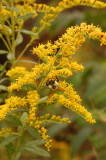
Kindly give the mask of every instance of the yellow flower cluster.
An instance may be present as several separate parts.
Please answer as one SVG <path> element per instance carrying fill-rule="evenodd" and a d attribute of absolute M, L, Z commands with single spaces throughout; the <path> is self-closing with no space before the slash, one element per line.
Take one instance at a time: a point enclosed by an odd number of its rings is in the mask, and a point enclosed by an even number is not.
<path fill-rule="evenodd" d="M 48 97 L 47 105 L 48 104 L 56 103 L 55 102 L 58 97 L 58 94 L 56 93 L 52 94 L 51 93 Z"/>
<path fill-rule="evenodd" d="M 47 141 L 47 143 L 45 144 L 45 147 L 47 148 L 48 151 L 50 151 L 50 148 L 51 148 L 51 142 L 52 142 L 52 139 L 49 139 L 49 136 L 46 134 L 47 133 L 47 129 L 44 128 L 43 126 L 39 131 L 40 134 L 41 134 L 42 139 L 44 139 L 44 141 Z M 49 139 L 49 140 L 48 140 Z"/>
<path fill-rule="evenodd" d="M 16 68 L 12 68 L 12 69 L 8 71 L 6 75 L 8 76 L 13 80 L 19 77 L 23 77 L 27 72 L 28 74 L 28 72 L 25 67 L 14 67 Z"/>
<path fill-rule="evenodd" d="M 82 116 L 82 117 L 86 119 L 87 122 L 88 120 L 88 122 L 93 124 L 96 123 L 95 119 L 92 118 L 92 114 L 91 113 L 86 110 L 88 109 L 86 109 L 80 104 L 76 102 L 73 101 L 75 100 L 69 100 L 67 97 L 66 99 L 64 95 L 60 95 L 59 98 L 58 103 L 65 106 L 67 108 L 77 113 Z"/>
<path fill-rule="evenodd" d="M 65 82 L 61 82 L 60 85 L 60 87 L 64 89 L 64 93 L 63 91 L 64 94 L 58 96 L 58 103 L 65 106 L 67 108 L 77 113 L 82 116 L 82 117 L 86 119 L 86 121 L 87 121 L 93 124 L 94 123 L 96 122 L 95 119 L 92 118 L 92 114 L 85 109 L 81 104 L 81 100 L 79 95 L 77 95 L 76 90 L 75 92 L 71 84 L 69 86 L 69 84 Z M 65 87 L 65 88 L 62 87 L 66 86 Z"/>
<path fill-rule="evenodd" d="M 2 5 L 2 3 L 0 3 L 0 23 L 2 23 L 8 19 L 11 15 L 11 12 L 9 10 L 8 11 L 6 7 L 5 9 Z"/>
<path fill-rule="evenodd" d="M 101 43 L 101 45 L 106 45 L 106 33 L 102 32 L 101 28 L 90 25 L 85 24 L 87 23 L 83 23 L 79 26 L 72 27 L 68 29 L 64 35 L 62 35 L 53 45 L 50 41 L 46 44 L 39 44 L 35 49 L 34 47 L 32 53 L 38 55 L 39 59 L 39 64 L 37 64 L 30 70 L 32 71 L 28 71 L 23 67 L 17 67 L 12 69 L 6 74 L 13 80 L 11 84 L 8 88 L 9 92 L 15 90 L 19 91 L 20 90 L 24 90 L 25 92 L 24 98 L 16 97 L 18 96 L 11 97 L 6 100 L 4 105 L 0 106 L 0 120 L 3 120 L 9 111 L 14 110 L 14 109 L 23 108 L 27 109 L 28 115 L 26 119 L 26 123 L 30 126 L 38 130 L 41 136 L 45 140 L 46 144 L 45 145 L 49 152 L 51 145 L 51 140 L 47 133 L 47 129 L 41 126 L 44 123 L 56 122 L 61 123 L 70 123 L 69 118 L 60 118 L 60 116 L 52 115 L 51 117 L 49 113 L 40 116 L 38 110 L 40 105 L 43 101 L 39 94 L 40 89 L 46 85 L 48 81 L 51 81 L 51 85 L 53 83 L 62 77 L 66 78 L 72 75 L 76 71 L 83 71 L 84 68 L 82 64 L 78 64 L 77 62 L 72 60 L 72 55 L 74 55 L 77 49 L 81 46 L 83 42 L 85 42 L 86 38 L 98 39 Z M 69 84 L 64 81 L 59 81 L 58 84 L 57 90 L 49 95 L 45 101 L 47 105 L 56 103 L 62 105 L 71 110 L 77 113 L 90 123 L 95 123 L 95 119 L 92 118 L 92 114 L 85 109 L 81 104 L 81 100 L 80 97 L 73 88 L 71 84 Z"/>
<path fill-rule="evenodd" d="M 0 106 L 0 120 L 6 119 L 5 118 L 5 117 L 7 114 L 9 112 L 16 109 L 23 107 L 25 108 L 27 104 L 27 102 L 25 98 L 21 98 L 16 96 L 11 96 L 11 97 L 5 100 L 5 104 Z"/>
<path fill-rule="evenodd" d="M 75 61 L 73 62 L 71 62 L 71 67 L 73 71 L 83 71 L 84 68 L 83 65 L 80 64 L 80 65 Z"/>
<path fill-rule="evenodd" d="M 50 120 L 54 122 L 55 120 L 55 122 L 66 123 L 71 123 L 71 120 L 70 122 L 68 118 L 62 118 L 61 120 L 60 116 L 53 115 Z"/>
<path fill-rule="evenodd" d="M 43 116 L 37 117 L 37 120 L 41 121 L 42 123 L 45 122 L 51 122 L 64 123 L 70 123 L 70 122 L 68 118 L 62 118 L 59 116 L 54 115 L 50 116 L 50 114 L 46 113 L 48 114 L 46 114 Z"/>
<path fill-rule="evenodd" d="M 59 95 L 56 93 L 55 93 L 48 97 L 47 104 L 57 103 L 63 105 L 67 108 L 75 112 L 80 115 L 84 118 L 90 123 L 92 123 L 92 124 L 96 122 L 95 119 L 92 118 L 92 114 L 85 109 L 81 104 L 81 100 L 79 95 L 77 95 L 76 90 L 75 92 L 71 84 L 70 85 L 64 81 L 63 82 L 59 82 L 59 86 L 60 90 L 59 88 L 60 92 Z M 55 114 L 51 119 L 54 118 L 52 119 L 56 120 L 61 117 L 58 117 L 56 118 Z M 59 120 L 62 122 L 61 120 L 63 119 Z"/>
<path fill-rule="evenodd" d="M 11 36 L 12 32 L 12 30 L 7 26 L 3 24 L 0 24 L 0 32 L 1 30 L 3 34 L 8 34 L 6 35 Z M 2 35 L 1 34 L 1 36 L 2 36 Z"/>
<path fill-rule="evenodd" d="M 42 71 L 43 65 L 44 64 L 38 64 L 40 65 L 35 65 L 35 67 L 31 69 L 33 70 L 30 72 L 26 71 L 23 67 L 22 70 L 22 74 L 21 74 L 16 78 L 16 82 L 10 84 L 12 85 L 8 87 L 8 89 L 11 93 L 12 90 L 18 90 L 19 91 L 23 85 L 24 86 L 25 86 L 29 84 L 34 84 L 35 80 L 38 78 Z M 15 70 L 13 69 L 8 72 L 7 71 L 7 75 L 11 76 L 12 73 L 19 74 L 18 70 L 19 72 L 19 67 L 16 67 Z"/>
<path fill-rule="evenodd" d="M 32 27 L 32 32 L 37 34 L 37 35 L 45 28 L 50 26 L 52 22 L 58 15 L 61 12 L 67 8 L 71 8 L 78 5 L 83 5 L 90 6 L 96 8 L 104 8 L 106 7 L 106 3 L 100 1 L 94 0 L 61 0 L 58 4 L 57 6 L 52 7 L 45 4 L 40 4 L 35 1 L 31 0 L 15 0 L 13 3 L 17 6 L 17 10 L 12 10 L 12 14 L 14 18 L 16 21 L 15 25 L 15 29 L 22 29 L 23 27 L 24 22 L 31 17 L 35 17 L 34 18 L 40 14 L 37 13 L 41 12 L 45 13 L 44 14 L 43 18 L 41 19 L 39 23 L 40 23 L 40 28 L 34 27 L 33 29 Z M 6 2 L 6 0 L 4 0 L 3 4 L 5 7 L 5 9 L 2 5 L 2 2 L 0 5 L 0 19 L 3 23 L 11 16 L 10 12 L 11 12 L 11 3 Z M 5 30 L 5 33 L 7 33 L 9 32 Z M 7 10 L 8 7 L 10 7 L 10 9 Z M 7 3 L 4 3 L 5 2 Z"/>
<path fill-rule="evenodd" d="M 20 16 L 24 16 L 28 14 L 33 14 L 33 17 L 36 17 L 37 16 L 37 12 L 36 11 L 30 4 L 27 3 L 23 5 L 17 5 L 18 8 L 20 12 Z"/>
<path fill-rule="evenodd" d="M 42 44 L 35 48 L 33 48 L 33 54 L 37 54 L 39 57 L 39 58 L 44 60 L 44 63 L 50 63 L 50 58 L 53 62 L 50 68 L 48 65 L 49 71 L 48 76 L 47 74 L 48 79 L 55 79 L 56 76 L 59 76 L 68 77 L 72 75 L 72 71 L 79 71 L 84 69 L 85 68 L 81 65 L 83 64 L 79 64 L 75 61 L 71 61 L 72 55 L 75 54 L 76 50 L 84 43 L 86 38 L 91 38 L 100 40 L 101 44 L 106 44 L 106 35 L 105 33 L 101 31 L 101 28 L 93 26 L 92 24 L 90 25 L 85 24 L 87 23 L 83 23 L 79 26 L 72 27 L 68 29 L 67 30 L 67 31 L 63 36 L 58 39 L 60 40 L 55 41 L 54 44 L 53 44 L 49 42 L 46 45 Z M 52 65 L 57 64 L 54 66 Z"/>
<path fill-rule="evenodd" d="M 63 10 L 67 8 L 71 8 L 78 5 L 83 5 L 90 6 L 96 8 L 104 8 L 106 7 L 106 3 L 100 1 L 94 0 L 64 0 L 60 1 L 58 5 L 55 7 L 49 7 L 44 4 L 43 5 L 41 4 L 37 5 L 36 3 L 35 6 L 40 8 L 41 9 L 45 10 L 46 13 L 45 14 L 43 18 L 44 19 L 41 19 L 40 23 L 41 29 L 40 27 L 40 31 L 46 27 L 50 26 L 52 21 L 57 17 L 59 13 L 63 11 Z"/>
<path fill-rule="evenodd" d="M 59 4 L 59 8 L 63 9 L 64 8 L 68 8 L 78 5 L 83 5 L 90 6 L 96 8 L 105 8 L 106 7 L 106 3 L 96 0 L 62 0 Z"/>
<path fill-rule="evenodd" d="M 85 24 L 87 23 L 83 23 L 79 26 L 72 27 L 67 29 L 66 33 L 59 38 L 58 40 L 53 43 L 49 42 L 46 44 L 40 44 L 33 49 L 32 53 L 37 55 L 39 59 L 39 63 L 34 66 L 31 71 L 27 71 L 25 67 L 16 67 L 10 70 L 6 75 L 10 77 L 12 84 L 8 87 L 9 95 L 10 97 L 5 100 L 5 104 L 0 106 L 0 120 L 5 119 L 6 115 L 11 111 L 22 108 L 27 110 L 28 115 L 26 119 L 26 124 L 38 130 L 42 138 L 46 142 L 45 146 L 49 152 L 50 151 L 51 145 L 52 140 L 50 138 L 47 134 L 47 129 L 41 125 L 44 123 L 49 123 L 53 122 L 58 123 L 70 123 L 69 118 L 60 118 L 60 116 L 52 115 L 51 117 L 49 113 L 40 116 L 40 114 L 38 111 L 40 103 L 43 103 L 42 97 L 40 100 L 40 96 L 39 92 L 41 88 L 45 86 L 48 80 L 54 83 L 57 79 L 62 77 L 65 78 L 72 76 L 73 72 L 78 71 L 83 71 L 84 68 L 82 64 L 78 64 L 76 61 L 72 61 L 72 55 L 74 55 L 77 49 L 85 42 L 86 38 L 98 39 L 101 43 L 101 45 L 106 45 L 106 33 L 102 32 L 101 28 L 90 25 Z M 59 13 L 63 11 L 64 9 L 73 7 L 79 5 L 84 5 L 91 6 L 97 8 L 102 8 L 106 7 L 106 3 L 95 0 L 61 0 L 56 7 L 51 7 L 44 4 L 37 4 L 35 0 L 18 0 L 10 1 L 13 3 L 8 3 L 8 0 L 4 0 L 2 5 L 0 2 L 0 29 L 3 33 L 7 33 L 9 35 L 5 38 L 9 38 L 13 29 L 14 35 L 12 38 L 20 36 L 20 31 L 16 30 L 17 34 L 15 34 L 15 29 L 22 29 L 24 22 L 31 17 L 35 18 L 38 14 L 38 12 L 43 12 L 44 14 L 43 18 L 40 21 L 40 26 L 39 30 L 37 27 L 32 28 L 32 32 L 36 33 L 37 35 L 46 27 L 50 26 L 52 21 L 57 17 Z M 81 100 L 80 97 L 73 88 L 71 84 L 70 85 L 64 81 L 58 83 L 58 90 L 48 96 L 46 101 L 45 101 L 47 105 L 56 103 L 62 105 L 71 110 L 81 115 L 84 119 L 90 123 L 95 123 L 95 119 L 92 118 L 92 114 L 85 109 L 81 104 Z M 13 94 L 14 96 L 10 95 L 13 90 L 21 91 L 24 90 L 24 97 L 16 96 L 17 92 Z M 12 130 L 8 129 L 4 130 L 3 128 L 0 132 L 0 136 L 5 135 Z M 16 6 L 16 10 L 11 6 L 15 4 Z M 7 45 L 9 44 L 11 46 L 9 39 Z M 11 26 L 10 22 L 14 22 Z M 12 20 L 8 21 L 9 17 Z M 27 32 L 32 35 L 31 32 Z"/>
<path fill-rule="evenodd" d="M 30 106 L 29 110 L 29 114 L 27 118 L 27 123 L 29 123 L 29 125 L 35 127 L 33 128 L 38 128 L 39 130 L 41 123 L 41 122 L 37 120 L 36 113 L 37 107 L 36 106 L 38 103 L 40 97 L 39 96 L 36 90 L 32 91 L 29 91 L 27 94 L 27 101 Z"/>

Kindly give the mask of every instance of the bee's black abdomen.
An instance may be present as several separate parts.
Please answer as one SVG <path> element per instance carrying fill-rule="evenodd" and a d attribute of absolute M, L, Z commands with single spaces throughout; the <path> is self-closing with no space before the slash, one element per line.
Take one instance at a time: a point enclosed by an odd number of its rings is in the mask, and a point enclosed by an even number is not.
<path fill-rule="evenodd" d="M 52 85 L 56 82 L 54 80 L 50 80 L 49 83 L 49 85 Z"/>
<path fill-rule="evenodd" d="M 56 86 L 54 85 L 53 84 L 52 89 L 56 89 Z"/>
<path fill-rule="evenodd" d="M 59 80 L 56 76 L 54 80 L 50 79 L 46 82 L 46 84 L 49 88 L 54 90 L 57 89 L 58 89 L 58 84 Z"/>

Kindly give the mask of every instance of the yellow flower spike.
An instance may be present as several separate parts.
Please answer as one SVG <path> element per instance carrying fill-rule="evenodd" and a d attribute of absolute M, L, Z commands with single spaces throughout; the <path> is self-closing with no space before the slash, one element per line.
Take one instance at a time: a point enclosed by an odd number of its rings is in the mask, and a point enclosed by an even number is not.
<path fill-rule="evenodd" d="M 57 75 L 58 76 L 65 77 L 66 78 L 72 75 L 72 71 L 66 68 L 63 69 L 57 70 L 56 69 Z"/>
<path fill-rule="evenodd" d="M 83 71 L 84 69 L 83 65 L 82 64 L 78 64 L 75 60 L 73 63 L 72 61 L 70 65 L 73 71 L 81 71 L 79 70 Z"/>
<path fill-rule="evenodd" d="M 69 99 L 64 97 L 64 95 L 60 95 L 58 101 L 59 104 L 63 105 L 67 108 L 77 113 L 83 117 L 84 118 L 86 118 L 84 119 L 90 123 L 92 123 L 92 124 L 96 122 L 94 118 L 93 120 L 91 113 L 86 110 L 85 108 L 75 101 L 76 102 L 72 103 L 74 102 Z"/>
<path fill-rule="evenodd" d="M 16 67 L 7 72 L 7 76 L 11 77 L 12 83 L 8 89 L 11 93 L 14 89 L 18 91 L 24 89 L 25 98 L 21 98 L 16 96 L 8 98 L 5 102 L 5 104 L 0 106 L 0 120 L 2 120 L 6 117 L 7 113 L 15 109 L 23 108 L 27 108 L 28 115 L 26 119 L 26 123 L 30 126 L 38 130 L 41 136 L 46 143 L 45 145 L 48 151 L 50 151 L 52 141 L 47 134 L 48 130 L 43 127 L 42 128 L 42 124 L 46 122 L 66 123 L 70 123 L 69 118 L 62 118 L 57 115 L 52 115 L 51 117 L 49 113 L 44 115 L 40 116 L 40 112 L 38 113 L 40 103 L 39 102 L 43 103 L 42 99 L 44 98 L 44 103 L 47 102 L 47 104 L 57 103 L 64 106 L 69 109 L 77 113 L 81 116 L 87 121 L 92 124 L 96 122 L 92 117 L 92 114 L 85 109 L 81 104 L 81 100 L 79 95 L 77 93 L 73 88 L 71 84 L 69 85 L 66 81 L 60 82 L 62 76 L 66 78 L 72 75 L 74 71 L 79 71 L 84 69 L 83 65 L 79 64 L 75 61 L 72 61 L 72 55 L 74 55 L 81 45 L 85 42 L 86 38 L 98 39 L 102 45 L 106 45 L 106 33 L 102 32 L 101 27 L 96 27 L 92 25 L 88 25 L 85 23 L 83 23 L 79 26 L 72 27 L 67 29 L 66 33 L 63 35 L 56 41 L 52 45 L 52 42 L 47 42 L 47 44 L 40 44 L 31 51 L 38 56 L 40 65 L 37 63 L 32 69 L 31 71 L 27 71 L 24 67 Z M 15 4 L 19 11 L 19 15 L 14 11 L 16 10 L 12 10 L 13 15 L 13 19 L 16 19 L 15 24 L 11 29 L 5 25 L 6 20 L 9 20 L 12 16 L 9 10 L 8 11 L 9 7 L 6 7 L 0 4 L 0 30 L 8 35 L 8 37 L 11 36 L 13 28 L 18 30 L 24 28 L 24 23 L 28 18 L 22 19 L 23 17 L 27 17 L 27 13 L 33 15 L 32 17 L 36 17 L 38 14 L 38 12 L 44 12 L 44 16 L 40 22 L 40 28 L 34 27 L 32 30 L 33 33 L 39 34 L 45 27 L 50 26 L 52 21 L 57 17 L 59 13 L 63 11 L 64 9 L 79 5 L 84 5 L 91 6 L 97 8 L 102 8 L 106 7 L 106 3 L 95 0 L 61 0 L 56 7 L 50 7 L 45 4 L 39 4 L 35 3 L 35 1 L 31 0 L 16 0 Z M 58 88 L 54 89 L 53 93 L 48 96 L 48 99 L 44 97 L 40 98 L 39 92 L 42 87 L 45 87 L 45 83 L 49 80 L 54 83 L 57 79 Z M 6 134 L 6 130 L 1 130 L 0 135 Z M 8 25 L 12 21 L 7 21 Z M 8 40 L 9 48 L 11 46 Z M 15 39 L 18 35 L 16 33 Z M 31 35 L 31 41 L 33 38 Z M 17 93 L 16 91 L 12 94 Z M 9 2 L 6 0 L 7 4 Z M 39 81 L 39 83 L 36 82 Z"/>
<path fill-rule="evenodd" d="M 5 118 L 5 117 L 7 114 L 9 112 L 16 109 L 21 108 L 25 108 L 27 106 L 27 102 L 25 98 L 21 98 L 16 96 L 12 97 L 11 95 L 11 97 L 5 100 L 5 104 L 1 106 L 0 113 L 0 120 L 6 119 Z"/>
<path fill-rule="evenodd" d="M 27 100 L 31 107 L 35 107 L 36 106 L 38 102 L 40 97 L 36 90 L 32 90 L 34 91 L 29 91 L 27 94 Z M 35 108 L 35 110 L 36 110 L 36 109 Z"/>
<path fill-rule="evenodd" d="M 59 66 L 62 67 L 66 67 L 66 68 L 70 66 L 69 58 L 63 57 L 59 60 Z"/>
<path fill-rule="evenodd" d="M 8 71 L 6 75 L 10 77 L 12 79 L 18 78 L 19 76 L 23 76 L 28 72 L 25 67 L 14 67 L 16 68 L 12 68 L 12 69 Z"/>
<path fill-rule="evenodd" d="M 47 102 L 47 104 L 51 104 L 55 102 L 55 101 L 58 97 L 58 94 L 54 93 L 54 94 L 49 95 Z"/>
<path fill-rule="evenodd" d="M 24 74 L 22 75 L 24 76 L 20 76 L 17 78 L 15 83 L 12 83 L 10 87 L 8 87 L 8 90 L 11 91 L 17 89 L 15 90 L 19 91 L 23 85 L 30 84 L 34 84 L 34 83 L 36 79 L 41 73 L 42 71 L 43 73 L 42 67 L 43 69 L 43 64 L 38 64 L 40 65 L 35 65 L 35 67 L 31 69 L 33 70 L 31 72 L 27 72 Z M 11 72 L 10 73 L 11 75 Z"/>
<path fill-rule="evenodd" d="M 57 73 L 55 69 L 55 66 L 54 69 L 50 70 L 52 71 L 48 73 L 50 74 L 47 75 L 47 79 L 50 79 L 55 80 L 57 75 Z"/>
<path fill-rule="evenodd" d="M 62 118 L 59 116 L 54 115 L 49 119 L 52 121 L 60 123 L 71 123 L 71 120 L 70 122 L 68 118 Z"/>
<path fill-rule="evenodd" d="M 40 97 L 36 90 L 31 91 L 33 90 L 27 92 L 27 101 L 30 106 L 29 113 L 27 119 L 27 123 L 29 123 L 29 125 L 35 127 L 33 128 L 39 129 L 41 124 L 41 122 L 37 120 L 36 113 L 37 107 L 36 106 L 38 103 Z"/>
<path fill-rule="evenodd" d="M 1 3 L 0 8 L 0 21 L 1 23 L 5 21 L 9 18 L 10 18 L 11 14 L 12 13 L 8 10 L 4 8 L 3 7 Z"/>
<path fill-rule="evenodd" d="M 64 81 L 59 82 L 59 86 L 63 89 L 67 87 L 68 83 L 64 80 Z"/>

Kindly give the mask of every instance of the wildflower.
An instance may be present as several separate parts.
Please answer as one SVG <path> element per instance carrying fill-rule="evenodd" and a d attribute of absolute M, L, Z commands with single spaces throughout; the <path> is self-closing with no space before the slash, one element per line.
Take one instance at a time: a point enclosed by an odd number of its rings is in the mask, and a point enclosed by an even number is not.
<path fill-rule="evenodd" d="M 36 113 L 37 107 L 36 106 L 40 97 L 39 96 L 36 90 L 32 91 L 29 91 L 27 94 L 27 102 L 28 102 L 30 106 L 29 113 L 27 119 L 27 123 L 29 123 L 29 125 L 34 127 L 35 128 L 40 128 L 40 124 L 41 124 L 36 118 Z"/>
<path fill-rule="evenodd" d="M 92 118 L 92 114 L 86 110 L 83 106 L 80 106 L 82 105 L 78 103 L 73 100 L 72 101 L 67 98 L 66 98 L 62 95 L 60 95 L 58 101 L 59 104 L 63 105 L 67 108 L 77 113 L 82 116 L 82 117 L 86 119 L 87 122 L 88 120 L 88 122 L 93 124 L 94 123 L 96 122 L 95 119 Z"/>
<path fill-rule="evenodd" d="M 55 102 L 55 101 L 58 97 L 58 94 L 54 93 L 54 94 L 49 95 L 48 99 L 47 104 L 51 104 Z"/>
<path fill-rule="evenodd" d="M 16 109 L 23 107 L 25 108 L 27 104 L 26 99 L 25 98 L 21 98 L 16 96 L 11 96 L 11 97 L 5 100 L 5 104 L 0 106 L 0 120 L 6 119 L 5 118 L 5 117 L 7 114 L 9 112 Z"/>
<path fill-rule="evenodd" d="M 8 75 L 11 79 L 15 79 L 19 77 L 19 76 L 23 77 L 27 72 L 28 74 L 28 72 L 25 67 L 16 67 L 12 69 L 7 72 L 7 77 Z"/>
<path fill-rule="evenodd" d="M 45 133 L 47 133 L 47 128 L 46 130 L 43 126 L 39 131 L 39 132 L 41 135 L 41 136 L 44 140 L 45 141 L 46 141 L 45 147 L 46 147 L 49 152 L 50 150 L 52 139 L 49 139 L 49 136 Z"/>

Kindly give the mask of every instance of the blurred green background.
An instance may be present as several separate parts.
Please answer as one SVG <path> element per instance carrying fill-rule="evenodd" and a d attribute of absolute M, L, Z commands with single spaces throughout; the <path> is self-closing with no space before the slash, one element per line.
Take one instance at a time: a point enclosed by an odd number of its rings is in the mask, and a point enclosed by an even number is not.
<path fill-rule="evenodd" d="M 97 123 L 93 125 L 86 123 L 84 119 L 79 117 L 79 116 L 70 111 L 70 112 L 63 107 L 58 105 L 50 105 L 42 109 L 41 106 L 41 111 L 42 115 L 48 112 L 55 114 L 59 114 L 66 117 L 70 117 L 70 120 L 72 120 L 72 124 L 53 124 L 48 126 L 49 132 L 48 130 L 48 135 L 52 136 L 54 140 L 50 158 L 44 157 L 37 157 L 28 153 L 23 153 L 21 159 L 32 160 L 106 160 L 106 48 L 100 45 L 98 41 L 91 40 L 87 40 L 77 52 L 73 58 L 84 65 L 86 69 L 82 72 L 79 72 L 68 78 L 67 81 L 72 84 L 82 99 L 82 104 L 85 105 L 88 110 L 93 113 L 93 117 L 95 117 Z M 63 34 L 68 27 L 75 25 L 80 25 L 81 22 L 85 22 L 88 24 L 92 23 L 97 26 L 99 25 L 104 32 L 106 29 L 106 9 L 97 9 L 89 7 L 83 6 L 79 6 L 71 9 L 67 9 L 58 16 L 52 24 L 50 28 L 45 29 L 40 35 L 40 39 L 34 42 L 34 43 L 25 54 L 22 59 L 31 60 L 36 61 L 36 56 L 31 55 L 31 49 L 39 43 L 45 43 L 49 40 L 53 41 Z M 34 20 L 30 19 L 25 25 L 26 28 L 31 28 L 35 25 L 36 26 L 39 19 Z M 17 49 L 17 57 L 21 51 L 24 45 L 25 46 L 29 39 L 29 37 L 24 35 L 24 42 Z M 39 3 L 46 3 L 52 6 L 56 5 L 58 1 L 54 0 L 40 0 Z M 3 95 L 5 95 L 5 90 L 1 92 L 0 102 L 3 103 Z M 22 63 L 18 64 L 28 67 L 29 70 L 33 65 Z M 1 63 L 5 63 L 7 57 L 1 57 Z M 42 95 L 46 95 L 49 90 L 40 92 Z M 0 158 L 2 160 L 7 160 L 3 153 L 3 157 Z M 5 152 L 4 149 L 0 152 Z M 28 136 L 26 132 L 26 139 Z"/>

